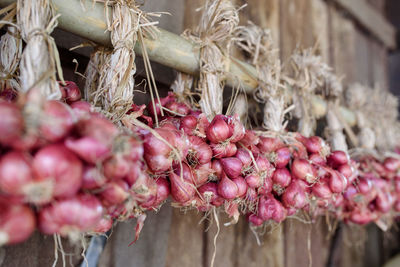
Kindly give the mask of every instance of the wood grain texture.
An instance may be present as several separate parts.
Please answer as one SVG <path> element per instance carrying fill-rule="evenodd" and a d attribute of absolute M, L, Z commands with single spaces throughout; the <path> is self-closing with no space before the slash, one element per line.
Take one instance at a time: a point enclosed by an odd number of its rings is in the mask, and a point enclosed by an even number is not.
<path fill-rule="evenodd" d="M 312 4 L 311 0 L 298 0 L 294 1 L 290 0 L 280 0 L 280 16 L 281 26 L 280 43 L 281 59 L 285 62 L 289 59 L 292 54 L 294 49 L 298 46 L 301 48 L 307 48 L 312 46 L 315 44 L 315 40 L 313 37 L 311 13 Z"/>
<path fill-rule="evenodd" d="M 279 0 L 256 0 L 252 1 L 240 0 L 236 0 L 237 7 L 246 4 L 248 5 L 239 13 L 240 17 L 241 25 L 246 25 L 248 21 L 251 21 L 260 27 L 267 28 L 271 30 L 273 40 L 276 47 L 279 47 L 280 33 L 280 23 L 279 16 L 280 14 L 279 9 L 280 7 Z"/>
<path fill-rule="evenodd" d="M 312 224 L 306 224 L 295 219 L 288 219 L 285 223 L 285 267 L 309 266 L 311 260 L 311 262 L 313 267 L 322 267 L 326 266 L 327 261 L 329 254 L 330 241 L 328 228 L 324 217 L 320 217 Z M 308 241 L 311 245 L 311 249 L 308 248 Z"/>
<path fill-rule="evenodd" d="M 345 17 L 339 12 L 337 8 L 330 4 L 329 9 L 331 19 L 331 23 L 332 61 L 331 63 L 338 76 L 343 76 L 344 78 L 343 82 L 346 85 L 356 80 L 356 75 L 355 64 L 354 66 L 356 60 L 355 55 L 355 40 L 356 30 L 354 25 L 350 19 Z"/>
<path fill-rule="evenodd" d="M 202 267 L 204 259 L 203 246 L 204 226 L 199 223 L 202 217 L 202 214 L 195 211 L 191 211 L 184 213 L 175 208 L 172 213 L 171 225 L 169 230 L 167 242 L 163 243 L 167 248 L 166 257 L 164 266 L 169 267 L 185 266 Z"/>
<path fill-rule="evenodd" d="M 354 47 L 355 56 L 354 54 L 355 61 L 353 63 L 354 71 L 355 77 L 354 75 L 354 80 L 361 83 L 369 86 L 373 86 L 372 67 L 372 57 L 371 44 L 369 39 L 367 35 L 362 31 L 356 30 L 354 33 L 355 40 Z"/>
<path fill-rule="evenodd" d="M 118 223 L 107 243 L 103 254 L 101 255 L 99 267 L 106 267 L 119 266 L 130 267 L 139 266 L 143 267 L 164 266 L 167 250 L 167 245 L 169 237 L 169 233 L 171 224 L 172 209 L 169 204 L 165 204 L 158 213 L 150 212 L 147 215 L 146 221 L 138 241 L 132 245 L 128 246 L 134 239 L 134 230 L 137 222 L 133 219 L 126 222 L 122 222 Z"/>
<path fill-rule="evenodd" d="M 12 246 L 5 247 L 3 251 L 3 259 L 0 265 L 2 267 L 7 267 L 26 266 L 33 267 L 52 266 L 55 260 L 54 247 L 54 241 L 53 236 L 45 236 L 36 231 L 28 240 L 23 243 Z M 66 264 L 74 266 L 81 262 L 81 247 L 79 243 L 77 246 L 72 245 L 68 240 L 63 240 L 63 247 L 65 252 L 71 255 L 66 257 Z M 57 267 L 63 266 L 61 258 L 61 253 L 59 253 L 59 257 L 56 266 Z"/>
<path fill-rule="evenodd" d="M 352 15 L 356 21 L 364 27 L 389 48 L 392 49 L 396 48 L 396 39 L 395 41 L 396 30 L 377 9 L 370 5 L 364 0 L 334 0 L 334 1 Z"/>
<path fill-rule="evenodd" d="M 230 221 L 227 216 L 222 214 L 219 216 L 220 226 L 220 232 L 217 238 L 217 246 L 215 262 L 215 266 L 250 267 L 265 266 L 284 267 L 284 260 L 285 256 L 284 251 L 284 238 L 283 231 L 281 226 L 275 226 L 273 231 L 266 233 L 262 236 L 260 236 L 261 246 L 257 245 L 257 240 L 248 223 L 244 217 L 241 217 L 236 225 L 225 226 L 222 224 Z M 214 238 L 217 231 L 217 227 L 214 221 L 206 235 L 207 250 L 206 257 L 205 266 L 209 267 L 214 253 Z"/>

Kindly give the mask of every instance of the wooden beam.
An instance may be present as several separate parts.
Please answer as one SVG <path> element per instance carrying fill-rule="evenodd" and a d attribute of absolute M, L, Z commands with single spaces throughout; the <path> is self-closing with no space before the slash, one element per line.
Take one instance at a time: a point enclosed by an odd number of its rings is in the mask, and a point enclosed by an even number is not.
<path fill-rule="evenodd" d="M 384 43 L 387 48 L 391 49 L 396 49 L 396 30 L 386 19 L 382 14 L 375 9 L 368 3 L 364 0 L 334 0 L 337 4 L 351 14 L 358 23 L 364 27 L 379 40 Z"/>
<path fill-rule="evenodd" d="M 51 0 L 56 8 L 57 12 L 61 15 L 59 19 L 59 27 L 62 29 L 85 38 L 102 45 L 109 46 L 111 45 L 109 32 L 106 31 L 106 17 L 103 5 L 99 3 L 93 4 L 93 0 Z M 180 36 L 159 28 L 156 38 L 145 38 L 144 42 L 150 59 L 153 61 L 182 72 L 194 75 L 198 75 L 199 69 L 199 49 L 197 46 Z M 229 70 L 227 74 L 227 85 L 232 86 L 236 86 L 240 85 L 247 93 L 252 93 L 258 85 L 256 69 L 251 65 L 235 59 L 228 59 Z M 327 113 L 327 104 L 321 97 L 316 96 L 312 99 L 314 110 L 320 117 Z M 356 119 L 355 114 L 342 106 L 341 110 L 342 115 L 351 126 L 356 125 Z M 0 8 L 15 2 L 17 0 L 0 0 Z M 142 55 L 142 48 L 138 43 L 134 50 L 140 55 Z"/>

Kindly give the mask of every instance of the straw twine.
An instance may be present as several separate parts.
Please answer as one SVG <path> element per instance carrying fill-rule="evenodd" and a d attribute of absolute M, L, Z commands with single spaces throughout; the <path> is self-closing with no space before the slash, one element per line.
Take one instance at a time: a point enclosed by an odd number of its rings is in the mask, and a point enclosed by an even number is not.
<path fill-rule="evenodd" d="M 370 121 L 366 119 L 366 115 L 368 112 L 366 108 L 367 99 L 372 96 L 372 91 L 371 89 L 360 84 L 356 83 L 349 86 L 346 91 L 345 97 L 347 105 L 350 108 L 355 112 L 357 120 L 357 124 L 359 131 L 357 136 L 358 140 L 358 145 L 361 148 L 371 150 L 375 148 L 376 139 L 375 134 L 371 127 Z"/>
<path fill-rule="evenodd" d="M 129 110 L 133 102 L 133 93 L 135 84 L 134 75 L 136 71 L 134 47 L 138 37 L 137 33 L 140 23 L 140 11 L 136 6 L 134 1 L 116 1 L 111 5 L 112 17 L 112 21 L 108 21 L 108 29 L 111 33 L 111 40 L 114 50 L 110 53 L 105 55 L 102 64 L 98 65 L 99 62 L 92 62 L 92 64 L 99 67 L 98 71 L 99 75 L 97 88 L 92 97 L 94 104 L 102 107 L 103 110 L 112 114 L 113 119 L 118 119 Z M 96 53 L 94 61 L 99 61 L 100 54 Z M 109 8 L 106 7 L 107 13 Z"/>
<path fill-rule="evenodd" d="M 102 110 L 109 117 L 115 121 L 119 121 L 132 106 L 134 93 L 136 66 L 135 61 L 136 55 L 134 51 L 135 44 L 139 39 L 141 28 L 146 27 L 145 34 L 154 35 L 155 27 L 153 25 L 158 22 L 150 22 L 147 17 L 148 14 L 141 11 L 138 4 L 133 0 L 120 0 L 112 1 L 100 0 L 105 6 L 106 17 L 112 20 L 107 20 L 108 30 L 111 34 L 111 42 L 113 46 L 113 50 L 109 52 L 104 48 L 99 48 L 92 54 L 91 59 L 86 71 L 87 79 L 85 87 L 85 93 L 89 101 Z M 159 16 L 159 14 L 149 13 L 153 16 Z M 111 11 L 111 16 L 108 15 Z"/>
<path fill-rule="evenodd" d="M 255 65 L 258 73 L 259 85 L 254 95 L 256 100 L 259 102 L 264 103 L 264 115 L 263 126 L 267 129 L 279 133 L 283 133 L 287 123 L 285 120 L 285 115 L 288 111 L 286 108 L 287 102 L 287 98 L 285 93 L 285 89 L 281 82 L 281 63 L 279 59 L 279 50 L 273 47 L 273 43 L 270 30 L 261 28 L 249 21 L 247 26 L 239 26 L 236 35 L 236 43 L 238 47 L 249 54 L 251 63 Z"/>
<path fill-rule="evenodd" d="M 57 25 L 57 16 L 55 16 L 55 12 L 50 0 L 18 0 L 17 5 L 17 20 L 21 30 L 21 35 L 26 44 L 25 48 L 22 54 L 20 65 L 20 73 L 21 91 L 25 93 L 31 91 L 30 95 L 32 102 L 39 104 L 45 99 L 60 99 L 62 95 L 56 80 L 56 75 L 57 71 L 62 81 L 62 72 L 57 49 L 54 40 L 50 35 L 53 30 Z"/>
<path fill-rule="evenodd" d="M 203 111 L 210 120 L 216 115 L 222 113 L 223 109 L 223 93 L 225 72 L 228 67 L 225 60 L 232 43 L 232 36 L 239 22 L 238 10 L 233 5 L 230 0 L 208 0 L 205 5 L 203 13 L 198 27 L 191 39 L 196 41 L 200 46 L 200 76 L 198 89 L 201 93 L 201 99 L 199 103 Z"/>
<path fill-rule="evenodd" d="M 18 91 L 20 90 L 20 86 L 16 76 L 14 75 L 18 67 L 20 60 L 22 52 L 22 43 L 17 27 L 10 25 L 12 26 L 8 26 L 6 34 L 3 35 L 0 40 L 0 91 L 4 89 L 10 89 Z"/>

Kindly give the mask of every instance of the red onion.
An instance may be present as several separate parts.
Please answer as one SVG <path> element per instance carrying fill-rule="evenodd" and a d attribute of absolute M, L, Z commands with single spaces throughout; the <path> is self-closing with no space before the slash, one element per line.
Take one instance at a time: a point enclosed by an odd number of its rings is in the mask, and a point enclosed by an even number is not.
<path fill-rule="evenodd" d="M 198 190 L 203 199 L 210 203 L 217 200 L 219 197 L 218 193 L 217 184 L 212 182 L 205 184 L 198 188 Z"/>
<path fill-rule="evenodd" d="M 229 127 L 230 127 L 232 132 L 232 136 L 230 138 L 230 142 L 235 143 L 241 140 L 245 135 L 245 128 L 241 122 L 240 123 L 240 119 L 238 115 L 234 115 L 233 117 L 229 117 L 228 122 Z"/>
<path fill-rule="evenodd" d="M 174 101 L 171 101 L 165 105 L 166 108 L 172 111 L 173 111 L 173 113 L 169 112 L 167 113 L 171 113 L 171 116 L 175 116 L 176 113 L 185 116 L 183 115 L 187 115 L 190 113 L 190 109 L 187 105 L 183 103 L 179 103 Z"/>
<path fill-rule="evenodd" d="M 238 188 L 236 184 L 230 179 L 227 177 L 225 173 L 222 174 L 222 179 L 219 181 L 218 186 L 218 194 L 225 199 L 230 200 L 231 200 L 238 196 Z"/>
<path fill-rule="evenodd" d="M 201 137 L 206 137 L 206 131 L 208 128 L 210 124 L 209 120 L 208 120 L 206 115 L 202 113 L 196 118 L 198 119 L 198 123 L 196 129 L 195 134 Z"/>
<path fill-rule="evenodd" d="M 239 176 L 231 180 L 236 184 L 236 185 L 238 189 L 238 197 L 242 197 L 246 195 L 248 186 L 247 185 L 246 180 L 245 182 L 244 178 Z"/>
<path fill-rule="evenodd" d="M 158 187 L 156 181 L 150 177 L 148 173 L 144 172 L 140 172 L 138 178 L 131 188 L 131 195 L 134 200 L 140 203 L 141 206 L 145 208 L 149 208 L 153 207 L 157 197 L 157 189 Z"/>
<path fill-rule="evenodd" d="M 91 137 L 83 137 L 75 140 L 73 139 L 67 139 L 64 143 L 66 147 L 72 151 L 85 161 L 89 163 L 94 164 L 101 162 L 110 155 L 111 151 L 110 146 L 102 143 Z"/>
<path fill-rule="evenodd" d="M 400 200 L 396 200 L 395 205 L 394 203 L 394 208 L 396 212 L 400 212 Z M 396 198 L 399 199 L 399 197 Z"/>
<path fill-rule="evenodd" d="M 264 179 L 264 182 L 261 188 L 259 188 L 258 193 L 261 195 L 267 196 L 268 195 L 272 192 L 273 186 L 272 179 L 268 177 Z"/>
<path fill-rule="evenodd" d="M 154 100 L 155 108 L 152 101 L 149 103 L 147 108 L 150 114 L 151 114 L 154 118 L 156 113 L 157 114 L 159 118 L 161 114 L 161 107 L 165 106 L 168 102 L 172 101 L 175 98 L 172 92 L 169 92 L 167 96 L 163 98 L 157 99 Z"/>
<path fill-rule="evenodd" d="M 256 161 L 257 168 L 254 168 L 257 170 L 258 169 L 259 172 L 265 173 L 267 177 L 271 177 L 272 174 L 274 170 L 274 168 L 271 164 L 267 158 L 261 155 L 258 155 L 255 161 Z"/>
<path fill-rule="evenodd" d="M 103 215 L 103 208 L 99 200 L 95 196 L 89 195 L 77 195 L 75 197 L 54 202 L 49 206 L 43 208 L 39 214 L 39 230 L 46 234 L 53 234 L 58 233 L 64 236 L 78 232 L 85 232 L 94 229 L 101 219 Z"/>
<path fill-rule="evenodd" d="M 40 147 L 46 144 L 47 142 L 43 139 L 39 138 L 39 133 L 31 131 L 28 133 L 26 133 L 19 137 L 20 138 L 15 139 L 10 143 L 9 144 L 13 149 L 21 151 L 29 151 Z"/>
<path fill-rule="evenodd" d="M 361 225 L 364 225 L 372 221 L 373 219 L 372 213 L 367 210 L 368 209 L 359 210 L 361 209 L 357 209 L 353 211 L 352 211 L 350 216 L 350 220 L 354 223 Z"/>
<path fill-rule="evenodd" d="M 294 180 L 286 189 L 284 193 L 282 195 L 282 201 L 285 206 L 286 207 L 290 208 L 291 207 L 297 209 L 302 209 L 306 204 L 307 206 L 307 197 L 302 187 L 297 181 L 300 181 L 298 180 Z"/>
<path fill-rule="evenodd" d="M 10 88 L 4 88 L 0 93 L 0 99 L 10 103 L 15 101 L 17 97 L 18 96 L 16 91 L 14 89 Z"/>
<path fill-rule="evenodd" d="M 128 184 L 130 188 L 133 184 L 135 184 L 138 178 L 142 172 L 142 163 L 140 162 L 133 162 L 135 163 L 130 163 L 130 169 L 128 173 L 125 177 L 124 179 Z"/>
<path fill-rule="evenodd" d="M 118 128 L 110 121 L 104 117 L 97 114 L 98 115 L 92 115 L 89 119 L 79 121 L 77 126 L 79 134 L 83 136 L 91 137 L 105 145 L 111 145 L 115 137 L 119 134 Z"/>
<path fill-rule="evenodd" d="M 368 202 L 376 197 L 377 193 L 377 192 L 376 188 L 372 185 L 371 181 L 366 179 L 360 178 L 358 181 L 357 188 L 360 193 L 366 197 L 366 201 Z"/>
<path fill-rule="evenodd" d="M 322 138 L 321 138 L 317 136 L 314 136 L 307 138 L 305 144 L 304 144 L 306 148 L 309 153 L 317 153 L 324 157 L 328 155 L 330 151 L 329 147 Z"/>
<path fill-rule="evenodd" d="M 344 199 L 343 194 L 335 194 L 334 197 L 333 202 L 334 200 L 334 207 L 337 208 L 343 207 L 344 203 Z M 338 210 L 337 212 L 339 212 Z"/>
<path fill-rule="evenodd" d="M 94 166 L 85 166 L 83 172 L 82 180 L 83 178 L 82 187 L 84 189 L 89 189 L 89 190 L 93 189 L 97 189 L 101 187 L 106 183 L 107 179 L 99 169 L 98 167 Z"/>
<path fill-rule="evenodd" d="M 268 195 L 270 196 L 262 196 L 260 199 L 258 206 L 258 216 L 265 221 L 271 219 L 272 219 L 278 223 L 283 221 L 286 217 L 286 210 L 279 201 L 275 199 L 272 195 Z"/>
<path fill-rule="evenodd" d="M 257 191 L 253 188 L 248 187 L 247 190 L 246 197 L 246 201 L 252 203 L 256 203 L 258 200 L 258 196 Z"/>
<path fill-rule="evenodd" d="M 272 176 L 273 186 L 273 190 L 280 195 L 281 194 L 282 194 L 285 188 L 288 187 L 291 181 L 291 175 L 289 171 L 285 168 L 281 168 L 283 169 L 276 169 L 273 174 Z"/>
<path fill-rule="evenodd" d="M 110 206 L 120 204 L 124 202 L 129 196 L 128 189 L 129 191 L 129 187 L 127 183 L 121 180 L 117 180 L 119 181 L 109 182 L 103 187 L 103 191 L 99 194 L 103 202 L 106 206 Z"/>
<path fill-rule="evenodd" d="M 175 132 L 178 128 L 179 130 L 180 123 L 180 119 L 175 117 L 167 117 L 162 121 L 160 123 L 160 129 L 167 130 L 171 130 L 169 131 Z"/>
<path fill-rule="evenodd" d="M 395 191 L 398 193 L 400 193 L 400 176 L 396 176 L 394 180 L 395 186 Z"/>
<path fill-rule="evenodd" d="M 208 181 L 210 176 L 214 173 L 211 162 L 209 162 L 202 165 L 197 166 L 193 171 L 194 173 L 194 183 L 196 186 L 200 186 L 207 182 Z"/>
<path fill-rule="evenodd" d="M 217 159 L 212 161 L 212 168 L 214 171 L 215 176 L 219 179 L 217 180 L 221 179 L 223 170 L 223 168 L 220 160 Z"/>
<path fill-rule="evenodd" d="M 290 150 L 286 147 L 281 147 L 274 152 L 273 162 L 274 162 L 276 168 L 283 168 L 287 166 L 291 159 L 291 154 Z"/>
<path fill-rule="evenodd" d="M 150 133 L 149 133 L 144 137 L 144 141 L 143 145 L 144 149 L 144 154 L 151 155 L 162 155 L 166 156 L 170 154 L 172 149 L 172 148 L 165 143 L 166 140 L 170 144 L 175 141 L 174 140 L 175 138 L 174 134 L 170 131 L 160 128 L 156 128 L 158 129 L 153 129 L 162 137 L 165 141 L 162 140 Z"/>
<path fill-rule="evenodd" d="M 255 214 L 250 214 L 248 217 L 248 221 L 254 225 L 257 226 L 261 226 L 263 223 L 263 219 L 262 219 Z"/>
<path fill-rule="evenodd" d="M 169 158 L 163 155 L 155 155 L 153 156 L 146 153 L 144 155 L 144 160 L 145 158 L 147 164 L 151 171 L 155 173 L 159 173 L 167 171 L 171 166 L 173 162 L 172 158 Z"/>
<path fill-rule="evenodd" d="M 393 202 L 394 202 L 392 197 L 390 193 L 388 192 L 380 192 L 377 194 L 376 201 L 376 205 L 380 212 L 387 213 L 391 210 Z"/>
<path fill-rule="evenodd" d="M 0 246 L 7 244 L 15 244 L 27 240 L 32 233 L 34 232 L 36 223 L 35 216 L 33 212 L 29 207 L 22 205 L 16 205 L 14 204 L 9 206 L 4 205 L 0 205 Z"/>
<path fill-rule="evenodd" d="M 318 182 L 313 185 L 312 190 L 313 195 L 314 195 L 319 198 L 324 199 L 330 199 L 332 196 L 332 192 L 329 186 L 329 184 L 327 180 L 325 179 L 320 179 Z"/>
<path fill-rule="evenodd" d="M 349 185 L 346 190 L 343 194 L 344 198 L 349 201 L 355 201 L 355 197 L 356 197 L 358 193 L 357 188 L 353 185 Z"/>
<path fill-rule="evenodd" d="M 342 164 L 344 165 L 340 165 L 337 169 L 342 175 L 348 179 L 350 179 L 353 175 L 353 168 L 348 164 Z"/>
<path fill-rule="evenodd" d="M 219 143 L 225 141 L 232 136 L 233 132 L 231 128 L 229 126 L 226 121 L 226 116 L 222 115 L 216 115 L 212 121 L 211 122 L 206 131 L 207 139 L 213 143 Z"/>
<path fill-rule="evenodd" d="M 242 162 L 243 168 L 244 169 L 245 169 L 249 168 L 252 163 L 252 159 L 249 151 L 243 148 L 239 148 L 235 156 L 237 158 Z"/>
<path fill-rule="evenodd" d="M 255 173 L 248 174 L 245 178 L 245 180 L 247 184 L 250 188 L 257 188 L 261 186 L 262 184 L 262 180 L 259 174 L 254 172 Z"/>
<path fill-rule="evenodd" d="M 196 136 L 190 136 L 189 139 L 190 144 L 189 147 L 189 152 L 187 157 L 189 162 L 193 166 L 197 165 L 198 164 L 204 164 L 210 162 L 212 157 L 213 153 L 209 145 L 200 138 Z"/>
<path fill-rule="evenodd" d="M 185 133 L 186 134 L 191 135 L 195 134 L 193 133 L 196 128 L 197 124 L 197 119 L 195 116 L 191 115 L 186 115 L 188 116 L 183 117 L 180 122 L 180 129 L 182 129 Z"/>
<path fill-rule="evenodd" d="M 347 187 L 347 180 L 342 174 L 335 170 L 331 170 L 330 173 L 329 184 L 330 188 L 333 193 L 342 193 Z"/>
<path fill-rule="evenodd" d="M 85 114 L 86 115 L 91 112 L 92 108 L 92 106 L 89 102 L 83 101 L 77 101 L 70 104 L 70 106 L 71 108 L 77 116 L 79 118 L 83 118 Z"/>
<path fill-rule="evenodd" d="M 383 163 L 383 164 L 386 169 L 391 172 L 397 172 L 400 168 L 400 160 L 396 158 L 390 157 L 386 157 Z"/>
<path fill-rule="evenodd" d="M 71 130 L 75 122 L 73 117 L 73 113 L 69 106 L 61 102 L 55 100 L 51 100 L 45 102 L 43 109 L 43 117 L 41 121 L 40 130 L 43 137 L 47 140 L 51 142 L 55 142 L 60 140 L 67 136 Z"/>
<path fill-rule="evenodd" d="M 75 82 L 69 81 L 65 81 L 65 85 L 61 85 L 64 90 L 65 90 L 66 94 L 66 99 L 68 103 L 74 102 L 80 100 L 81 98 L 81 93 L 78 86 L 77 86 Z"/>
<path fill-rule="evenodd" d="M 110 179 L 121 179 L 128 175 L 130 171 L 131 167 L 130 162 L 127 158 L 120 154 L 115 154 L 110 158 L 105 161 L 103 167 L 105 176 Z"/>
<path fill-rule="evenodd" d="M 314 153 L 309 156 L 310 163 L 311 161 L 312 163 L 317 165 L 324 166 L 326 165 L 326 159 L 323 157 L 318 153 Z"/>
<path fill-rule="evenodd" d="M 213 154 L 214 157 L 216 158 L 231 157 L 235 155 L 237 151 L 237 146 L 233 143 L 221 143 L 219 144 L 211 143 L 210 146 L 212 150 Z"/>
<path fill-rule="evenodd" d="M 307 161 L 308 160 L 296 158 L 293 162 L 291 167 L 291 171 L 294 176 L 295 177 L 299 179 L 304 180 L 311 184 L 317 181 L 318 177 L 317 177 L 315 168 Z"/>
<path fill-rule="evenodd" d="M 295 139 L 304 145 L 307 143 L 307 138 L 301 134 L 297 132 L 295 132 L 294 135 Z"/>
<path fill-rule="evenodd" d="M 228 175 L 229 178 L 235 178 L 241 175 L 242 168 L 242 164 L 240 160 L 238 158 L 234 157 L 230 157 L 228 158 L 224 158 L 220 159 L 221 164 L 224 172 Z"/>
<path fill-rule="evenodd" d="M 178 175 L 174 173 L 170 173 L 169 177 L 171 184 L 171 195 L 176 202 L 181 203 L 185 203 L 191 200 L 194 196 L 196 192 L 193 183 L 190 181 L 184 180 Z"/>
<path fill-rule="evenodd" d="M 22 195 L 24 192 L 24 185 L 25 185 L 33 181 L 33 175 L 31 167 L 32 161 L 31 157 L 27 154 L 20 152 L 9 152 L 2 157 L 0 161 L 0 190 L 8 194 L 15 195 Z"/>
<path fill-rule="evenodd" d="M 182 174 L 184 180 L 193 183 L 194 181 L 194 177 L 193 173 L 192 168 L 188 167 L 190 166 L 184 162 L 182 164 L 182 168 L 179 166 L 176 171 L 176 173 L 179 177 Z"/>
<path fill-rule="evenodd" d="M 335 167 L 340 165 L 347 164 L 349 161 L 349 157 L 345 152 L 341 151 L 334 151 L 329 155 L 328 159 L 328 163 L 332 166 Z"/>
<path fill-rule="evenodd" d="M 170 193 L 170 184 L 167 179 L 163 178 L 159 178 L 156 182 L 157 186 L 157 190 L 156 199 L 154 205 L 157 206 L 158 206 L 167 199 Z"/>
<path fill-rule="evenodd" d="M 270 153 L 275 151 L 280 148 L 285 146 L 283 142 L 278 138 L 266 137 L 260 137 L 260 140 L 257 146 L 260 150 L 261 152 L 266 153 Z"/>
<path fill-rule="evenodd" d="M 33 169 L 35 174 L 44 179 L 54 179 L 55 184 L 54 191 L 54 196 L 59 197 L 69 197 L 75 195 L 81 186 L 82 182 L 82 169 L 83 169 L 81 161 L 71 152 L 64 146 L 60 144 L 55 144 L 53 145 L 49 145 L 39 150 L 34 157 L 33 162 Z"/>
<path fill-rule="evenodd" d="M 254 132 L 255 131 L 250 130 L 246 130 L 245 133 L 244 137 L 240 140 L 240 143 L 244 145 L 246 147 L 250 149 L 254 147 L 259 143 L 260 139 Z"/>
<path fill-rule="evenodd" d="M 113 223 L 113 220 L 109 217 L 104 217 L 100 219 L 100 220 L 94 227 L 91 231 L 95 233 L 105 233 L 109 231 L 112 227 Z"/>
<path fill-rule="evenodd" d="M 5 102 L 0 100 L 0 114 L 1 118 L 0 123 L 0 143 L 4 145 L 9 145 L 9 143 L 13 141 L 21 135 L 23 127 L 23 118 L 21 113 L 19 109 L 12 103 Z"/>

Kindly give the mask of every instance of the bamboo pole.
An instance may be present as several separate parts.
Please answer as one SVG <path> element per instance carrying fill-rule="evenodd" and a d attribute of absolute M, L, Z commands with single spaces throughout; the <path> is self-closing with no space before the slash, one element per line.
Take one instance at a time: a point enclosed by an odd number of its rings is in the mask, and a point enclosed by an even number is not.
<path fill-rule="evenodd" d="M 94 42 L 106 46 L 111 46 L 110 35 L 106 28 L 106 14 L 104 5 L 90 0 L 52 0 L 58 13 L 61 15 L 58 19 L 60 28 Z M 144 41 L 150 60 L 192 75 L 198 75 L 199 69 L 199 51 L 197 47 L 187 40 L 175 34 L 160 28 L 155 39 L 147 38 Z M 258 84 L 256 77 L 257 73 L 255 68 L 249 64 L 236 60 L 230 60 L 229 69 L 229 73 L 227 76 L 227 85 L 232 86 L 241 85 L 247 93 L 252 93 Z M 326 114 L 327 110 L 327 104 L 322 98 L 315 96 L 313 100 L 313 107 L 317 115 L 322 116 Z M 350 126 L 356 125 L 356 117 L 354 113 L 346 108 L 342 107 L 340 109 L 342 116 Z M 0 7 L 4 7 L 17 1 L 15 0 L 0 0 Z M 137 43 L 135 50 L 137 54 L 142 55 L 141 46 Z"/>

